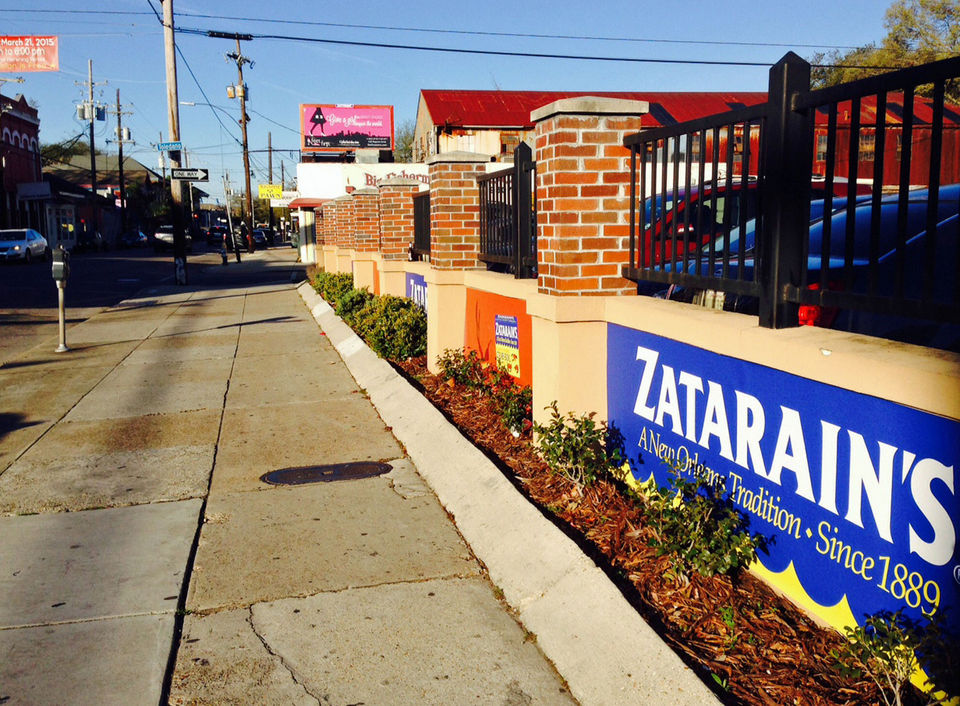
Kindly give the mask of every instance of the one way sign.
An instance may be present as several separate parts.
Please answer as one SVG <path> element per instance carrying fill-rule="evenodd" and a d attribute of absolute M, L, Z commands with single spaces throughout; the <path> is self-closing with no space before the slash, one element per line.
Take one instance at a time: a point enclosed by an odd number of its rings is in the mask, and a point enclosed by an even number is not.
<path fill-rule="evenodd" d="M 171 178 L 175 180 L 197 181 L 204 182 L 209 181 L 209 170 L 200 168 L 171 168 Z"/>

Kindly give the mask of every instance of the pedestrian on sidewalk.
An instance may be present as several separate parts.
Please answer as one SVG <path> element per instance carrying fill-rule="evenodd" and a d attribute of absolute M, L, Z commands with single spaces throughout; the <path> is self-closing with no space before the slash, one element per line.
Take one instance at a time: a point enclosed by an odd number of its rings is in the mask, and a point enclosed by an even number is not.
<path fill-rule="evenodd" d="M 240 236 L 247 245 L 247 250 L 248 254 L 254 254 L 254 245 L 251 233 L 245 221 L 242 221 L 240 225 Z"/>

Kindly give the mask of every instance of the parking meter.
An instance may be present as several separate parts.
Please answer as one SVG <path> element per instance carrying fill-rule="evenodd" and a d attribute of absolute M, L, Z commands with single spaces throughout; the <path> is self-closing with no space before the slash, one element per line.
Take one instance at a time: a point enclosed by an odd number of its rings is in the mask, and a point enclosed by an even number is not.
<path fill-rule="evenodd" d="M 65 322 L 65 289 L 70 270 L 70 253 L 64 249 L 61 243 L 52 253 L 52 276 L 58 288 L 59 318 L 59 344 L 55 352 L 66 352 L 70 350 L 66 345 Z"/>
<path fill-rule="evenodd" d="M 52 277 L 57 282 L 59 288 L 61 281 L 65 283 L 69 276 L 70 270 L 70 253 L 60 245 L 52 253 Z"/>

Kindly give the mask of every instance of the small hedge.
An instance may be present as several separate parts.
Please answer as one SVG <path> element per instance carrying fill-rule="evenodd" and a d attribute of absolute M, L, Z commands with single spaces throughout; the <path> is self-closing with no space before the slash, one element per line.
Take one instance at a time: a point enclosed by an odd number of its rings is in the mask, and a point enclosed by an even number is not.
<path fill-rule="evenodd" d="M 425 312 L 411 301 L 405 298 L 388 295 L 373 295 L 365 289 L 354 289 L 352 274 L 335 274 L 322 272 L 316 276 L 313 283 L 315 290 L 332 306 L 337 314 L 363 338 L 372 350 L 382 357 L 397 360 L 405 360 L 426 354 L 427 323 Z"/>

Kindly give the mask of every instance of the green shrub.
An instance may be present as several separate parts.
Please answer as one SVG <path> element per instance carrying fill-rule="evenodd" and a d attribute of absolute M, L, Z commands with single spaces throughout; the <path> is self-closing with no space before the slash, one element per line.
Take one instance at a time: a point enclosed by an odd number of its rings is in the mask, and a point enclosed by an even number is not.
<path fill-rule="evenodd" d="M 528 386 L 523 386 L 519 384 L 508 374 L 495 370 L 488 378 L 487 391 L 494 401 L 497 410 L 506 427 L 515 435 L 519 435 L 529 430 L 532 426 L 532 389 Z"/>
<path fill-rule="evenodd" d="M 315 289 L 331 306 L 335 305 L 340 298 L 349 291 L 353 289 L 353 276 L 349 273 L 335 273 L 321 272 L 316 275 L 313 285 Z"/>
<path fill-rule="evenodd" d="M 373 297 L 366 289 L 354 289 L 352 288 L 348 290 L 337 299 L 334 307 L 335 313 L 345 321 L 348 325 L 353 326 L 356 314 L 366 306 Z"/>
<path fill-rule="evenodd" d="M 553 472 L 564 476 L 580 486 L 589 486 L 605 475 L 619 478 L 623 474 L 619 470 L 625 460 L 621 446 L 615 442 L 605 422 L 594 421 L 595 413 L 579 416 L 569 413 L 565 416 L 560 415 L 555 401 L 546 408 L 552 410 L 550 422 L 545 425 L 534 423 L 533 428 L 537 436 L 536 444 L 542 456 Z"/>
<path fill-rule="evenodd" d="M 398 360 L 404 360 L 426 354 L 427 321 L 425 312 L 409 299 L 388 295 L 371 297 L 361 309 L 355 312 L 353 319 L 353 328 L 367 343 L 373 351 L 382 357 Z"/>
<path fill-rule="evenodd" d="M 920 621 L 912 619 L 901 611 L 882 611 L 866 618 L 862 626 L 847 627 L 845 631 L 848 642 L 839 651 L 831 650 L 831 655 L 836 661 L 835 668 L 844 675 L 859 678 L 866 675 L 877 684 L 884 702 L 888 706 L 901 703 L 910 678 L 919 666 L 923 667 L 929 678 L 926 688 L 933 687 L 926 697 L 928 703 L 945 703 L 960 695 L 960 672 L 956 647 L 956 636 L 946 633 L 944 611 L 940 610 Z"/>
<path fill-rule="evenodd" d="M 437 358 L 437 364 L 440 369 L 443 378 L 471 388 L 478 388 L 483 385 L 486 375 L 486 370 L 489 366 L 475 350 L 470 349 L 465 352 L 461 350 L 447 349 Z"/>
<path fill-rule="evenodd" d="M 648 525 L 655 533 L 649 544 L 657 550 L 658 555 L 668 555 L 675 572 L 685 578 L 692 570 L 704 576 L 729 573 L 751 562 L 756 556 L 756 550 L 765 543 L 760 535 L 751 535 L 747 529 L 747 519 L 724 494 L 722 486 L 708 482 L 706 478 L 683 479 L 675 469 L 668 489 L 662 489 L 652 483 L 644 489 L 643 512 Z"/>

